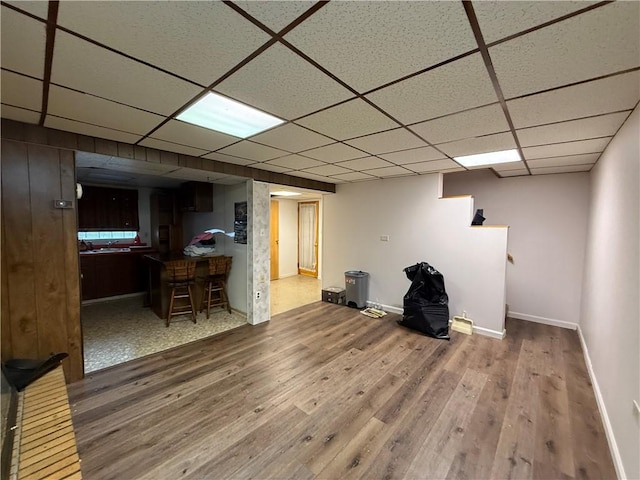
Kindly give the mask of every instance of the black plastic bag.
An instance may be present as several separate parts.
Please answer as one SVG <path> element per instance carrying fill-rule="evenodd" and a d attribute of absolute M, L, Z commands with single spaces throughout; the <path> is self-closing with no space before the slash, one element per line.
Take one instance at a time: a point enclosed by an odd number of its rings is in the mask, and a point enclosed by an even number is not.
<path fill-rule="evenodd" d="M 407 278 L 413 282 L 404 297 L 404 307 L 403 318 L 398 323 L 404 326 L 421 332 L 435 338 L 449 340 L 450 338 L 448 333 L 449 321 L 448 296 L 445 289 L 444 279 L 441 273 L 426 262 L 422 262 L 404 269 Z"/>
<path fill-rule="evenodd" d="M 11 359 L 2 365 L 4 373 L 8 380 L 18 391 L 22 391 L 27 386 L 48 372 L 61 364 L 62 360 L 69 355 L 66 353 L 53 354 L 48 358 L 44 360 L 38 359 Z"/>

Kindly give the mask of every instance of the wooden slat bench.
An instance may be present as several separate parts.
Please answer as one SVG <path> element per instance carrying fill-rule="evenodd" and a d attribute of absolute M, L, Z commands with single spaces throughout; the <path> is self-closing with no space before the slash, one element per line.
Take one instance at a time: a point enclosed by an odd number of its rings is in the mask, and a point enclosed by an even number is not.
<path fill-rule="evenodd" d="M 17 418 L 17 425 L 14 442 L 10 478 L 14 480 L 59 479 L 81 479 L 80 461 L 77 450 L 63 369 L 60 365 L 28 386 L 19 396 Z"/>

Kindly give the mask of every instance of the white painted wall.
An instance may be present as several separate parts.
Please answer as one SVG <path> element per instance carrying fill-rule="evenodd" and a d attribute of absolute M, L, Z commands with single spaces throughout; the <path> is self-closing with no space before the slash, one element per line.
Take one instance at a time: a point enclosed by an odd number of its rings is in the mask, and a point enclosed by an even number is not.
<path fill-rule="evenodd" d="M 473 209 L 473 198 L 439 199 L 442 175 L 434 174 L 337 185 L 336 194 L 324 196 L 323 286 L 344 286 L 344 272 L 348 270 L 362 270 L 370 273 L 369 298 L 391 307 L 402 308 L 403 298 L 410 284 L 403 271 L 405 267 L 424 260 L 444 274 L 446 289 L 450 299 L 450 316 L 462 314 L 463 309 L 476 325 L 495 335 L 502 335 L 504 324 L 507 228 L 470 228 Z M 389 242 L 380 241 L 380 235 L 390 235 Z"/>
<path fill-rule="evenodd" d="M 589 173 L 576 173 L 499 179 L 487 169 L 445 175 L 443 192 L 445 196 L 452 195 L 470 194 L 474 196 L 476 208 L 484 208 L 485 225 L 510 225 L 508 250 L 514 258 L 514 264 L 507 263 L 507 303 L 511 317 L 565 326 L 576 326 L 579 318 L 589 202 Z"/>
<path fill-rule="evenodd" d="M 609 427 L 610 439 L 619 478 L 640 479 L 640 412 L 634 411 L 632 400 L 640 401 L 640 319 L 639 296 L 640 238 L 639 233 L 640 205 L 640 111 L 637 107 L 604 152 L 591 173 L 591 196 L 580 327 L 592 368 L 594 388 L 605 418 L 605 426 Z"/>
<path fill-rule="evenodd" d="M 298 202 L 295 200 L 279 199 L 279 216 L 279 278 L 283 278 L 296 275 L 298 274 L 297 266 L 298 258 Z"/>

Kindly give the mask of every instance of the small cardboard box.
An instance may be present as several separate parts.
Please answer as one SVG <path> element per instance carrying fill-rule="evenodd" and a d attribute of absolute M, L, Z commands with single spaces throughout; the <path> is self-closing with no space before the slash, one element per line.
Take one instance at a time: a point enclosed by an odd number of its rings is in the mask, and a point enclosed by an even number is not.
<path fill-rule="evenodd" d="M 322 300 L 329 303 L 340 304 L 344 305 L 346 297 L 345 296 L 345 289 L 338 287 L 328 287 L 322 290 Z"/>

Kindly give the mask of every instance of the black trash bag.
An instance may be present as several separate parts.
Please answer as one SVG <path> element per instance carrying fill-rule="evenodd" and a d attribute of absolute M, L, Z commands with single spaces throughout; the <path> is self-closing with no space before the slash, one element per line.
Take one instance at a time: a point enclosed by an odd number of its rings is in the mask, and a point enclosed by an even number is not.
<path fill-rule="evenodd" d="M 11 359 L 2 365 L 3 371 L 8 380 L 18 391 L 22 391 L 27 386 L 42 376 L 49 371 L 52 370 L 61 364 L 62 360 L 69 355 L 66 353 L 53 354 L 48 358 L 44 360 L 38 359 Z"/>
<path fill-rule="evenodd" d="M 413 282 L 404 297 L 404 306 L 403 319 L 397 322 L 403 326 L 419 331 L 433 338 L 451 340 L 448 333 L 449 323 L 448 296 L 445 290 L 444 279 L 441 273 L 426 262 L 422 262 L 404 269 L 406 277 Z"/>

